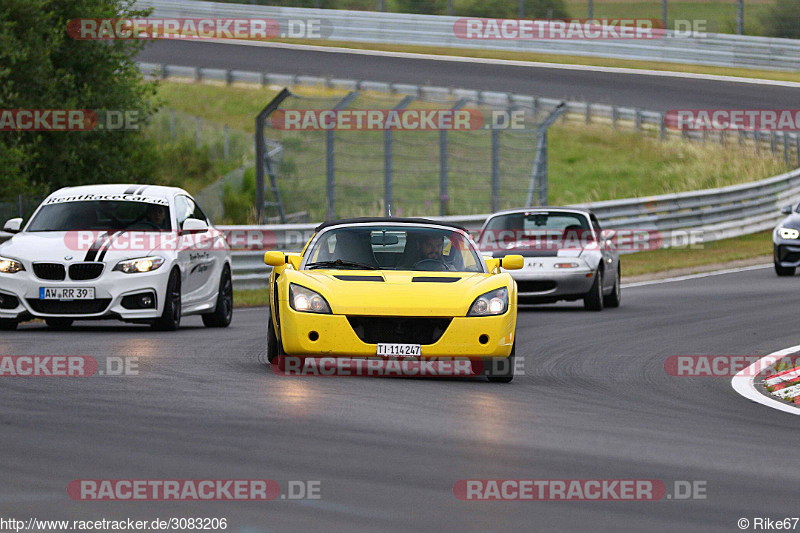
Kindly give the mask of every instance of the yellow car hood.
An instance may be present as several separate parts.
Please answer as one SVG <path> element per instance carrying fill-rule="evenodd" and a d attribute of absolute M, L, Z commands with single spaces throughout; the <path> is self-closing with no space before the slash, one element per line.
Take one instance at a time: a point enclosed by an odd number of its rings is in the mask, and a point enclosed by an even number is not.
<path fill-rule="evenodd" d="M 498 274 L 454 272 L 325 270 L 309 270 L 295 271 L 287 269 L 284 273 L 289 281 L 320 293 L 329 303 L 334 314 L 359 315 L 434 316 L 446 317 L 465 316 L 474 300 L 482 294 L 504 286 L 509 287 L 509 298 L 513 281 L 509 274 Z"/>

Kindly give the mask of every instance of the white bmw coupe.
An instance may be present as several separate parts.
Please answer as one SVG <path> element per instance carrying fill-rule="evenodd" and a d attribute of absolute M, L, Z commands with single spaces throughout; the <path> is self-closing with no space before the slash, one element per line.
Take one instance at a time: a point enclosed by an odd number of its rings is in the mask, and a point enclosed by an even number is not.
<path fill-rule="evenodd" d="M 0 330 L 14 330 L 21 321 L 42 317 L 51 328 L 66 329 L 76 320 L 112 319 L 149 324 L 157 330 L 177 330 L 182 316 L 200 314 L 206 327 L 226 327 L 231 323 L 233 303 L 230 249 L 223 234 L 213 226 L 190 195 L 180 188 L 140 185 L 93 185 L 60 189 L 46 198 L 25 225 L 20 218 L 8 220 L 2 229 L 14 236 L 0 245 Z"/>

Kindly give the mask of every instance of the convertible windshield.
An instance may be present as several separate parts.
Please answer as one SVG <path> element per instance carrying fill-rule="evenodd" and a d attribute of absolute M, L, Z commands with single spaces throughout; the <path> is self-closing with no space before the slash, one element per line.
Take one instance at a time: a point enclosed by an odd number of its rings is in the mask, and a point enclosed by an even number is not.
<path fill-rule="evenodd" d="M 26 230 L 32 232 L 89 230 L 106 231 L 132 230 L 143 231 L 171 231 L 171 224 L 168 207 L 161 204 L 138 201 L 84 201 L 57 203 L 42 206 Z"/>
<path fill-rule="evenodd" d="M 483 262 L 466 237 L 457 231 L 422 227 L 363 226 L 332 229 L 323 233 L 306 255 L 307 261 L 305 267 L 309 269 L 327 268 L 332 269 L 442 271 L 484 272 Z"/>

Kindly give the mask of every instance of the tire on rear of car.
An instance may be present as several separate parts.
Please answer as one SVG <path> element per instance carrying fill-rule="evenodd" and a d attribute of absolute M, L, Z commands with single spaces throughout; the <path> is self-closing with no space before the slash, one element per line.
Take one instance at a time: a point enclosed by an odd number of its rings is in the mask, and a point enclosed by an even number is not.
<path fill-rule="evenodd" d="M 206 327 L 224 328 L 229 326 L 232 320 L 233 306 L 233 294 L 232 277 L 230 267 L 226 264 L 221 275 L 216 306 L 214 312 L 209 314 L 203 314 L 202 317 L 203 322 Z"/>
<path fill-rule="evenodd" d="M 601 311 L 603 308 L 603 304 L 602 283 L 603 272 L 602 268 L 599 268 L 594 277 L 594 281 L 590 289 L 583 298 L 585 309 L 591 311 Z"/>
<path fill-rule="evenodd" d="M 179 270 L 176 267 L 170 274 L 164 298 L 165 302 L 163 311 L 161 317 L 153 321 L 152 328 L 157 331 L 174 331 L 180 328 L 181 314 L 181 282 Z"/>

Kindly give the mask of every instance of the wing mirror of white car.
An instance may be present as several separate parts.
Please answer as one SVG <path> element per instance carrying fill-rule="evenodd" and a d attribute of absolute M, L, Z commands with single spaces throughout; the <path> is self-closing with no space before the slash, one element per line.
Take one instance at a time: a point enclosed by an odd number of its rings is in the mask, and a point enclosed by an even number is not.
<path fill-rule="evenodd" d="M 204 221 L 197 219 L 188 219 L 183 222 L 181 233 L 184 234 L 196 234 L 208 232 L 209 228 L 208 224 Z"/>
<path fill-rule="evenodd" d="M 3 231 L 9 233 L 19 233 L 21 229 L 23 221 L 23 218 L 11 218 L 4 224 Z"/>
<path fill-rule="evenodd" d="M 786 205 L 781 208 L 781 213 L 785 215 L 790 215 L 792 212 L 792 205 Z"/>

